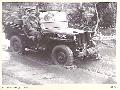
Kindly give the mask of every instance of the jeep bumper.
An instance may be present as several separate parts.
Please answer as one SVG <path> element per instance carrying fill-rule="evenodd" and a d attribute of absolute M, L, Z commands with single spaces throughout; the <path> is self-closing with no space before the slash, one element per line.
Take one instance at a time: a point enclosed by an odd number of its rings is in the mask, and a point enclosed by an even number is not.
<path fill-rule="evenodd" d="M 79 51 L 78 53 L 78 57 L 81 57 L 94 54 L 98 52 L 94 47 L 84 50 L 80 51 L 82 52 Z"/>

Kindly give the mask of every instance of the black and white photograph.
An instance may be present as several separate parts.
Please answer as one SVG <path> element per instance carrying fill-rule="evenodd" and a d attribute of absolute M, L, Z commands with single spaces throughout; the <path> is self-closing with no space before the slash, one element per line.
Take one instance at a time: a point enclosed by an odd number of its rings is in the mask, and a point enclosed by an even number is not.
<path fill-rule="evenodd" d="M 0 33 L 2 40 L 1 44 L 2 52 L 1 50 L 2 70 L 2 85 L 37 85 L 60 84 L 117 84 L 116 73 L 116 29 L 117 7 L 117 2 L 2 2 L 2 29 Z"/>

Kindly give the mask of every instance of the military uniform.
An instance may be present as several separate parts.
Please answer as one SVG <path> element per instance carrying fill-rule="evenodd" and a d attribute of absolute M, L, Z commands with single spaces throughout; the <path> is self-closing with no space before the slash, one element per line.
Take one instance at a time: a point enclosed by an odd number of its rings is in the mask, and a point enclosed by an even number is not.
<path fill-rule="evenodd" d="M 28 33 L 30 36 L 34 36 L 34 38 L 38 38 L 36 39 L 40 38 L 40 31 L 39 33 L 38 29 L 40 26 L 39 25 L 39 21 L 35 15 L 29 14 L 30 15 L 25 15 L 22 17 L 24 25 L 27 27 Z"/>

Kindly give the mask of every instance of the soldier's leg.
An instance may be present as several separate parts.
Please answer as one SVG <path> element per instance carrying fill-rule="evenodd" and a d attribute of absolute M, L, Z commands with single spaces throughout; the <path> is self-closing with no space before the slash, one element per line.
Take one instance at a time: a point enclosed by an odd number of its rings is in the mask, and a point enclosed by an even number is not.
<path fill-rule="evenodd" d="M 32 28 L 29 33 L 30 36 L 33 41 L 35 46 L 38 48 L 39 48 L 40 40 L 41 40 L 41 36 L 40 32 L 33 28 Z"/>

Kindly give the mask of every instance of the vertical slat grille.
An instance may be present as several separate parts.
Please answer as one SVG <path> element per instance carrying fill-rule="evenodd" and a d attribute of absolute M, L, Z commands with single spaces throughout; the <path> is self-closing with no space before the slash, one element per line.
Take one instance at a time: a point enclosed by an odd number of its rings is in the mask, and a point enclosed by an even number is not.
<path fill-rule="evenodd" d="M 87 42 L 85 40 L 85 34 L 83 33 L 81 33 L 77 35 L 77 41 L 78 41 L 80 46 L 83 46 L 83 43 Z"/>
<path fill-rule="evenodd" d="M 90 40 L 92 36 L 91 37 L 92 33 L 86 32 L 85 33 L 81 33 L 78 35 L 77 36 L 78 41 L 80 46 L 83 46 L 83 44 L 87 43 L 88 46 Z"/>

